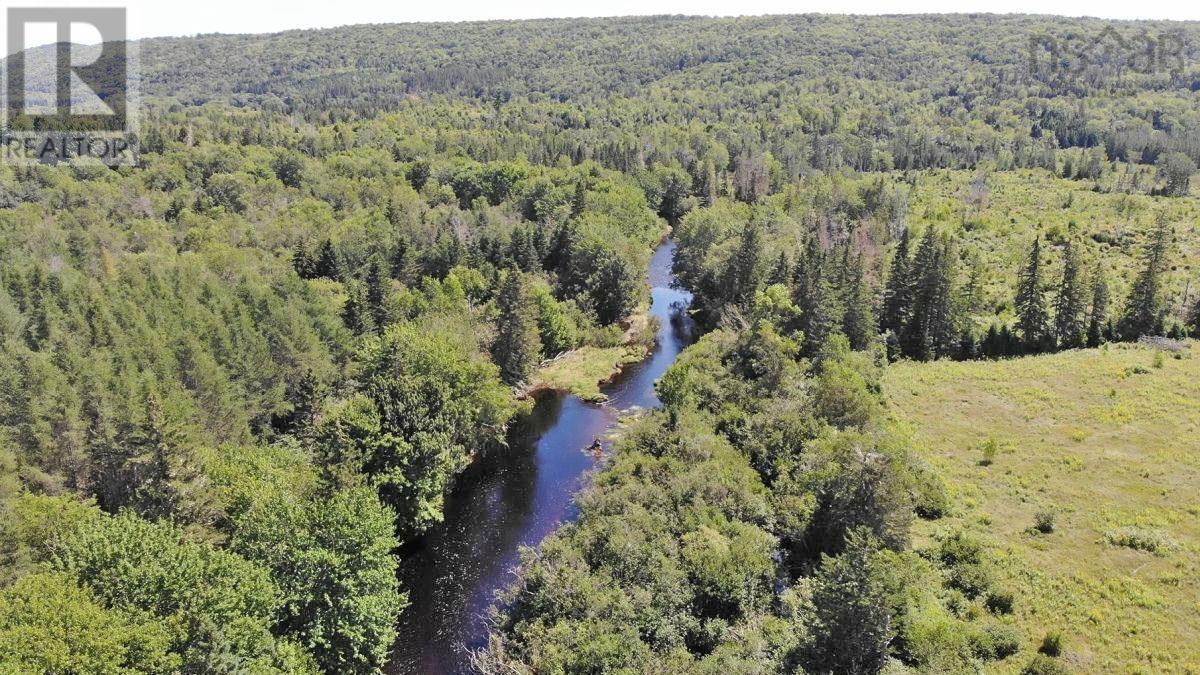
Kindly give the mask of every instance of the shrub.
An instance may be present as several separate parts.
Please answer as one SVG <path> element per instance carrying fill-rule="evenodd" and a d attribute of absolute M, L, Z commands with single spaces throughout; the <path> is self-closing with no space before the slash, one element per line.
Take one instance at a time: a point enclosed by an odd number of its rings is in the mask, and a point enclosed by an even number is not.
<path fill-rule="evenodd" d="M 1043 510 L 1035 513 L 1035 520 L 1034 529 L 1038 532 L 1045 534 L 1052 533 L 1055 529 L 1056 514 L 1050 510 Z"/>
<path fill-rule="evenodd" d="M 990 569 L 984 563 L 971 563 L 954 566 L 951 570 L 949 577 L 949 585 L 961 591 L 970 598 L 976 598 L 988 592 L 992 586 L 993 580 Z"/>
<path fill-rule="evenodd" d="M 1038 654 L 1022 671 L 1022 675 L 1068 675 L 1068 670 L 1054 659 L 1042 654 Z"/>
<path fill-rule="evenodd" d="M 1177 543 L 1161 530 L 1140 528 L 1131 526 L 1118 528 L 1105 532 L 1105 539 L 1109 544 L 1149 552 L 1160 556 L 1177 547 Z"/>
<path fill-rule="evenodd" d="M 989 438 L 982 446 L 982 457 L 979 462 L 979 465 L 984 467 L 992 465 L 999 451 L 999 443 L 993 438 Z"/>
<path fill-rule="evenodd" d="M 1011 614 L 1013 610 L 1014 600 L 1013 594 L 1009 591 L 1005 590 L 992 590 L 987 597 L 985 604 L 988 610 L 996 614 Z"/>
<path fill-rule="evenodd" d="M 1012 625 L 996 623 L 987 626 L 973 634 L 971 638 L 972 651 L 977 658 L 988 660 L 1000 660 L 1019 652 L 1021 633 Z"/>
<path fill-rule="evenodd" d="M 1046 633 L 1038 650 L 1042 654 L 1053 657 L 1061 656 L 1063 649 L 1063 640 L 1061 632 L 1057 631 L 1050 631 Z"/>

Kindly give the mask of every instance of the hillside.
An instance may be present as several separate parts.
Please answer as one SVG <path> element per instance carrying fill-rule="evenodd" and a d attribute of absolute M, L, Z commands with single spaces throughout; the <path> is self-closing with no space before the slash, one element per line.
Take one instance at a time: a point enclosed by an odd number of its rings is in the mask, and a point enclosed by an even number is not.
<path fill-rule="evenodd" d="M 1016 596 L 1015 616 L 1032 650 L 1047 632 L 1062 631 L 1067 662 L 1080 672 L 1194 672 L 1200 664 L 1200 626 L 1195 619 L 1200 608 L 1200 435 L 1200 346 L 1193 342 L 1189 350 L 1176 356 L 1137 346 L 1116 346 L 990 363 L 897 364 L 889 369 L 884 382 L 893 416 L 904 423 L 916 444 L 950 484 L 955 507 L 951 518 L 918 527 L 919 538 L 926 540 L 960 527 L 987 540 L 998 556 L 1000 575 Z M 1034 528 L 1038 513 L 1054 513 L 1053 532 L 1041 533 Z"/>

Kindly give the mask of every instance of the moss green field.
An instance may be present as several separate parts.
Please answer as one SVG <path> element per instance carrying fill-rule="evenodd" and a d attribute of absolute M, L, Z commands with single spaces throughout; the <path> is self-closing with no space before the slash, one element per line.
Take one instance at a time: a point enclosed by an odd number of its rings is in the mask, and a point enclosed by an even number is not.
<path fill-rule="evenodd" d="M 988 543 L 998 558 L 998 578 L 1016 597 L 1013 619 L 1027 637 L 1020 654 L 989 666 L 998 672 L 1015 672 L 1028 662 L 1047 632 L 1061 631 L 1065 646 L 1063 663 L 1080 673 L 1200 673 L 1200 343 L 1192 342 L 1186 351 L 1173 354 L 1131 344 L 996 362 L 899 363 L 888 370 L 885 386 L 892 415 L 946 479 L 955 505 L 950 517 L 918 524 L 918 547 L 942 533 L 962 528 Z M 1039 514 L 1053 514 L 1053 530 L 1043 534 L 1034 527 Z"/>

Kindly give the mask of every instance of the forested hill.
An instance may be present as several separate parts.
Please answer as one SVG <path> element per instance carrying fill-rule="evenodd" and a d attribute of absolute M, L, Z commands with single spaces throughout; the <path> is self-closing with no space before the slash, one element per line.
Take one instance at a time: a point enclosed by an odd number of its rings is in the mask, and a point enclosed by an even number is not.
<path fill-rule="evenodd" d="M 1181 149 L 1200 161 L 1200 118 L 1189 98 L 1200 85 L 1196 54 L 1200 24 L 980 15 L 863 17 L 805 15 L 744 18 L 667 17 L 362 26 L 250 36 L 213 35 L 196 38 L 147 40 L 143 45 L 145 91 L 195 105 L 215 100 L 299 115 L 310 122 L 362 119 L 424 103 L 456 103 L 440 111 L 435 127 L 456 129 L 488 127 L 544 137 L 545 143 L 498 149 L 458 145 L 478 159 L 523 153 L 534 161 L 568 154 L 576 161 L 589 157 L 624 172 L 653 161 L 703 162 L 706 156 L 770 153 L 786 175 L 844 167 L 860 170 L 973 167 L 986 158 L 1044 167 L 1053 148 L 1105 146 L 1110 158 L 1153 163 L 1163 150 Z M 710 151 L 719 142 L 728 152 Z"/>
<path fill-rule="evenodd" d="M 1059 38 L 1098 36 L 1111 24 L 1126 41 L 1146 33 L 1200 33 L 1200 24 L 1168 22 L 1121 22 L 1041 16 L 960 15 L 876 17 L 797 15 L 729 18 L 675 16 L 347 26 L 325 30 L 303 30 L 264 35 L 208 35 L 195 38 L 151 39 L 143 43 L 148 91 L 200 102 L 230 93 L 280 98 L 301 111 L 342 105 L 362 111 L 381 111 L 411 95 L 451 94 L 487 99 L 521 96 L 580 103 L 615 95 L 653 100 L 654 88 L 708 91 L 767 83 L 836 96 L 838 80 L 854 79 L 881 85 L 892 94 L 914 93 L 919 85 L 925 99 L 958 98 L 964 111 L 972 110 L 971 100 L 981 97 L 1063 94 L 1051 77 L 1030 81 L 1027 68 L 1031 36 Z M 1154 90 L 1178 84 L 1169 77 L 1137 77 L 1127 66 L 1119 76 L 1120 86 Z M 1095 56 L 1105 59 L 1103 39 Z M 1180 73 L 1191 84 L 1196 72 Z"/>

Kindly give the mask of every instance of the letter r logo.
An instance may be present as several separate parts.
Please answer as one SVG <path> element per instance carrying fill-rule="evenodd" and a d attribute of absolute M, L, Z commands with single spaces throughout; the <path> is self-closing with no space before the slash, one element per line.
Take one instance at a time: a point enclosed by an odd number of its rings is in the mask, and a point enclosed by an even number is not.
<path fill-rule="evenodd" d="M 28 118 L 33 128 L 82 129 L 119 132 L 128 130 L 128 66 L 126 36 L 126 9 L 118 7 L 13 7 L 7 9 L 7 52 L 4 113 L 9 124 L 16 118 Z M 83 46 L 76 40 L 94 42 L 98 33 L 100 44 Z"/>

